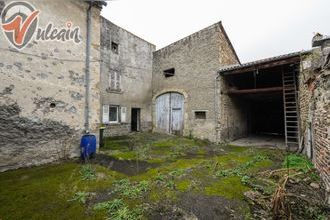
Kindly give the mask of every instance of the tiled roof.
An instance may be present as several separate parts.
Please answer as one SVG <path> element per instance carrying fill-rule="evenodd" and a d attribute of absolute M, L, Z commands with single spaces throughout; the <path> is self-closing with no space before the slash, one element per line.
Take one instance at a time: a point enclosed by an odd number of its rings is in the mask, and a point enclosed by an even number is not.
<path fill-rule="evenodd" d="M 277 56 L 272 57 L 264 59 L 254 61 L 242 64 L 227 66 L 219 70 L 218 73 L 221 73 L 235 70 L 243 68 L 248 67 L 254 66 L 270 62 L 277 61 L 290 58 L 293 57 L 302 55 L 310 53 L 310 51 L 298 51 L 300 52 L 295 52 Z"/>

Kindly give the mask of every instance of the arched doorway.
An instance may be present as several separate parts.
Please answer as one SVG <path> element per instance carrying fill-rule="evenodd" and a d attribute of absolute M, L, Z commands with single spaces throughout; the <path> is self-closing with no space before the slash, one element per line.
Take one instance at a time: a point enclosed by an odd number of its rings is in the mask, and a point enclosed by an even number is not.
<path fill-rule="evenodd" d="M 158 131 L 162 131 L 168 133 L 179 135 L 182 135 L 183 131 L 184 117 L 184 97 L 182 94 L 174 92 L 169 92 L 161 95 L 156 98 L 156 127 Z"/>

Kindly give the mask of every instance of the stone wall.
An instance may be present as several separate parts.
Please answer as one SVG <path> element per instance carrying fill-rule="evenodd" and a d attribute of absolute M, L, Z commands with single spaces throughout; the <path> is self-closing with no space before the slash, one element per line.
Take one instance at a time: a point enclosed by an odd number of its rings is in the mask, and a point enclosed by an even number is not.
<path fill-rule="evenodd" d="M 101 54 L 102 59 L 101 68 L 101 99 L 102 105 L 115 105 L 121 107 L 126 107 L 127 111 L 126 116 L 126 120 L 115 124 L 106 124 L 105 136 L 115 136 L 128 134 L 131 130 L 131 108 L 140 108 L 141 113 L 141 131 L 147 131 L 151 130 L 151 105 L 152 95 L 151 91 L 152 69 L 152 54 L 155 49 L 154 45 L 136 36 L 125 29 L 121 28 L 104 18 L 101 18 L 102 27 L 101 32 L 101 43 L 102 47 Z M 121 76 L 120 90 L 114 91 L 109 87 L 109 81 L 110 73 L 115 71 Z M 113 42 L 118 45 L 117 51 L 114 51 L 111 47 Z"/>
<path fill-rule="evenodd" d="M 328 69 L 321 73 L 316 82 L 318 85 L 314 92 L 315 102 L 315 110 L 312 123 L 313 129 L 313 161 L 316 167 L 319 171 L 323 180 L 324 180 L 327 185 L 327 190 L 329 198 L 330 196 L 330 70 Z M 330 203 L 330 197 L 328 202 Z"/>
<path fill-rule="evenodd" d="M 217 94 L 219 106 L 218 107 L 219 111 L 218 112 L 218 125 L 217 129 L 218 135 L 218 142 L 226 142 L 230 141 L 247 136 L 248 130 L 248 126 L 247 121 L 249 109 L 249 103 L 243 99 L 241 99 L 230 96 L 226 93 L 228 89 L 228 84 L 225 79 L 221 77 L 218 82 L 220 86 L 221 84 L 219 93 Z"/>
<path fill-rule="evenodd" d="M 82 40 L 79 44 L 68 42 L 49 41 L 45 42 L 33 40 L 24 49 L 19 51 L 11 46 L 1 31 L 0 37 L 0 83 L 0 137 L 1 141 L 0 152 L 0 171 L 26 166 L 36 165 L 51 162 L 63 158 L 79 156 L 79 140 L 84 130 L 85 87 L 84 87 L 86 39 L 86 15 L 88 4 L 82 1 L 67 0 L 51 1 L 30 0 L 36 9 L 40 10 L 39 21 L 39 27 L 45 28 L 48 23 L 52 22 L 54 26 L 62 28 L 66 27 L 66 22 L 71 21 L 74 26 L 79 26 Z M 100 8 L 92 7 L 92 30 L 91 69 L 90 86 L 91 90 L 90 97 L 90 124 L 92 132 L 97 132 L 100 116 L 100 98 L 99 93 L 100 71 L 99 59 L 100 49 L 100 22 L 99 18 Z"/>
<path fill-rule="evenodd" d="M 326 185 L 327 195 L 330 204 L 330 65 L 329 61 L 330 55 L 330 39 L 321 43 L 321 50 L 318 48 L 313 49 L 312 53 L 303 59 L 301 72 L 299 78 L 300 109 L 301 125 L 301 129 L 303 136 L 303 144 L 305 153 L 311 158 Z"/>
<path fill-rule="evenodd" d="M 216 85 L 215 80 L 217 70 L 224 66 L 237 63 L 239 62 L 235 52 L 225 32 L 221 23 L 217 23 L 191 35 L 168 46 L 155 52 L 153 59 L 153 78 L 152 82 L 153 104 L 153 125 L 155 128 L 155 101 L 157 96 L 167 92 L 179 92 L 185 96 L 184 117 L 184 129 L 183 134 L 186 136 L 192 136 L 213 141 L 216 141 L 216 124 L 217 118 L 215 100 Z M 195 119 L 194 112 L 199 110 L 206 111 L 206 119 Z M 165 78 L 163 71 L 171 68 L 175 68 L 175 76 Z"/>

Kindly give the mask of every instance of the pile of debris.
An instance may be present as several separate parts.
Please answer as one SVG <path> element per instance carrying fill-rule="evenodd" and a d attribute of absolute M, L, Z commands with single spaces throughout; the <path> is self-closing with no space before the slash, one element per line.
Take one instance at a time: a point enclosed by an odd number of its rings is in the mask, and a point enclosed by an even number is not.
<path fill-rule="evenodd" d="M 326 220 L 328 215 L 330 217 L 330 207 L 327 203 L 325 197 L 325 185 L 316 177 L 314 168 L 305 173 L 295 169 L 289 168 L 291 169 L 281 169 L 259 173 L 257 178 L 263 179 L 263 177 L 271 178 L 277 180 L 277 185 L 274 192 L 271 194 L 267 194 L 262 187 L 256 185 L 251 187 L 255 189 L 252 191 L 245 192 L 245 198 L 250 204 L 253 219 L 299 219 L 303 220 L 308 219 L 322 219 Z"/>

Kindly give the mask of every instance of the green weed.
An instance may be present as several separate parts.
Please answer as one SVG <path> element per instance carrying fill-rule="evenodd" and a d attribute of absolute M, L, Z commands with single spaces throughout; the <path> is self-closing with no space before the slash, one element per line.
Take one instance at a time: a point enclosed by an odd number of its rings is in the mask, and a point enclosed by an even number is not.
<path fill-rule="evenodd" d="M 85 204 L 90 194 L 86 192 L 79 192 L 75 193 L 73 198 L 67 201 L 78 201 L 80 203 Z"/>
<path fill-rule="evenodd" d="M 99 203 L 95 205 L 94 205 L 93 209 L 96 211 L 102 210 L 106 210 L 109 216 L 110 217 L 106 219 L 117 220 L 132 220 L 141 219 L 143 212 L 144 211 L 140 208 L 129 209 L 129 208 L 122 199 L 113 199 L 115 200 Z"/>
<path fill-rule="evenodd" d="M 294 168 L 305 173 L 306 173 L 312 169 L 313 169 L 313 165 L 311 161 L 306 157 L 302 155 L 296 154 L 290 154 L 286 156 L 284 161 L 282 165 L 285 168 Z"/>
<path fill-rule="evenodd" d="M 94 180 L 96 178 L 96 174 L 95 171 L 90 164 L 86 164 L 88 165 L 83 165 L 80 170 L 79 172 L 81 176 L 82 180 Z"/>
<path fill-rule="evenodd" d="M 149 189 L 149 182 L 144 180 L 137 183 L 129 183 L 131 182 L 127 179 L 123 179 L 114 183 L 114 192 L 118 193 L 119 194 L 128 198 L 134 199 L 137 198 L 141 198 L 145 192 L 146 193 Z"/>

